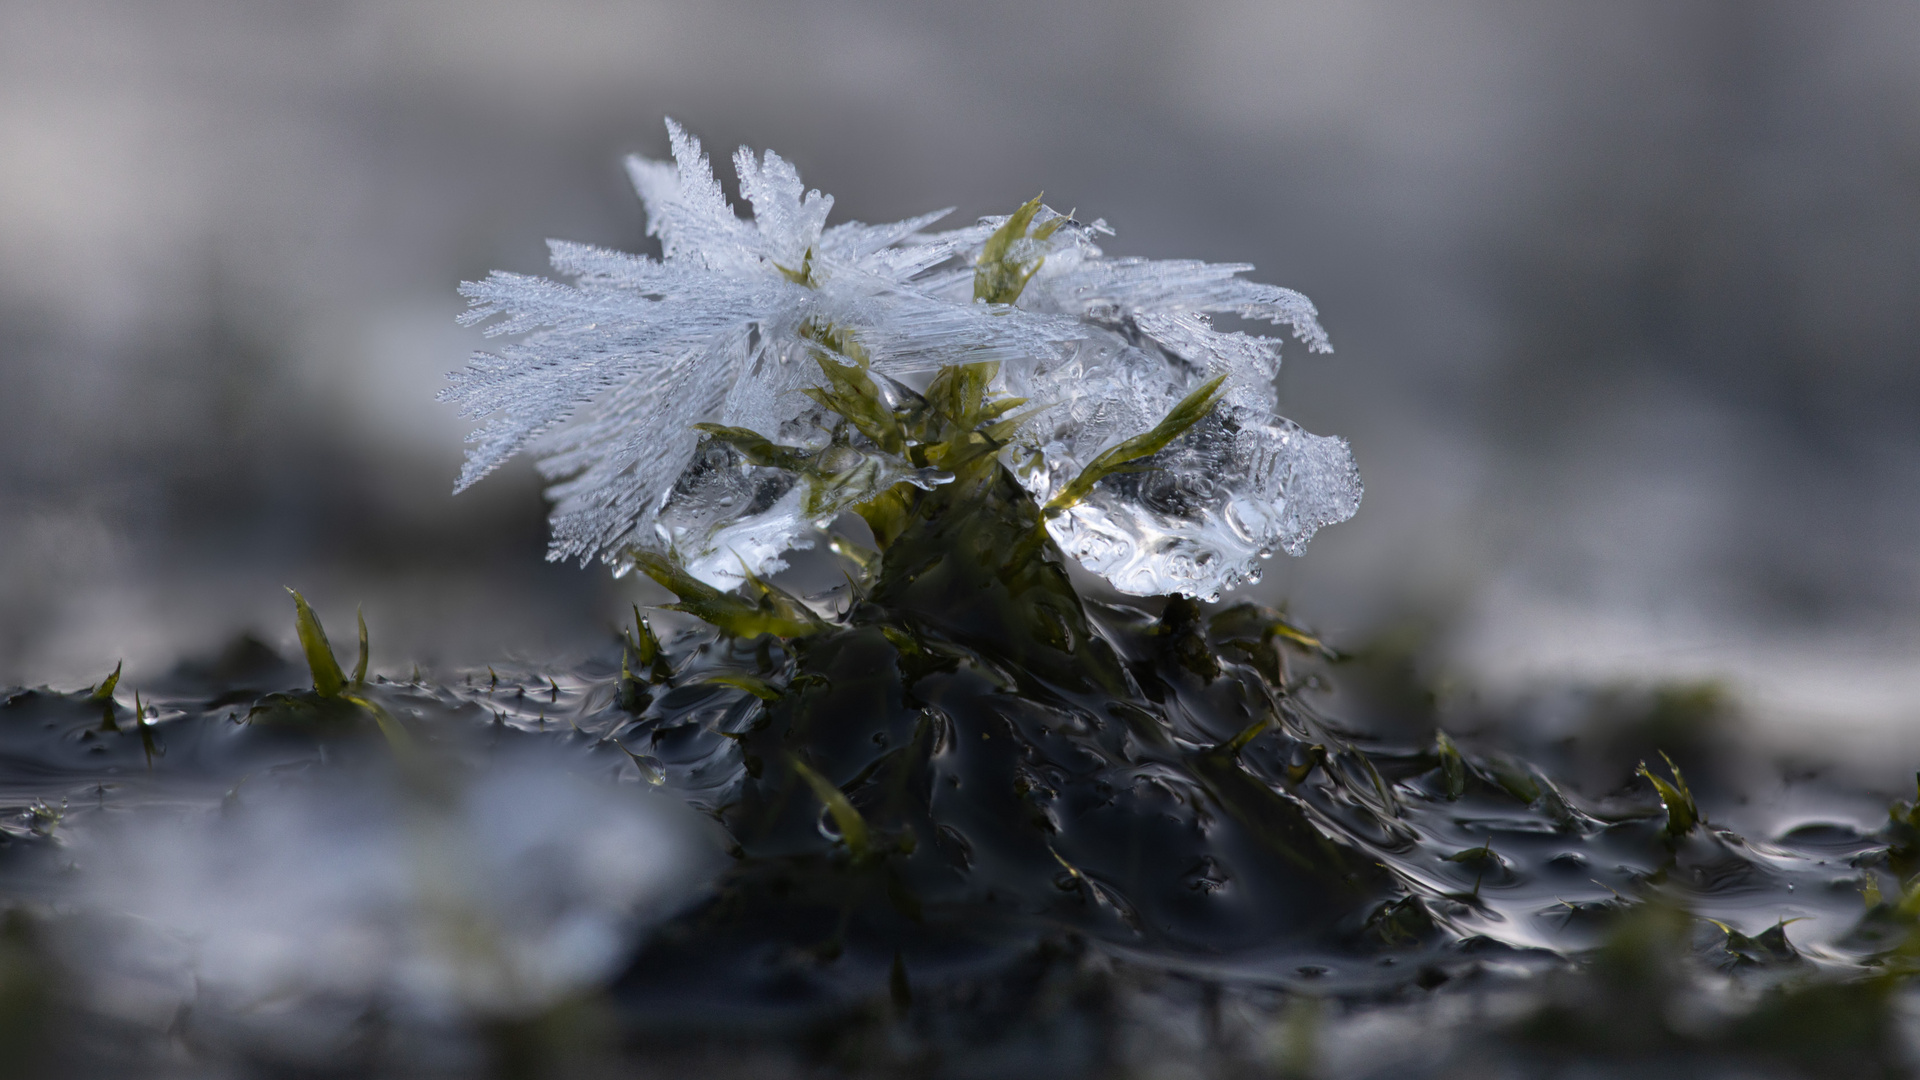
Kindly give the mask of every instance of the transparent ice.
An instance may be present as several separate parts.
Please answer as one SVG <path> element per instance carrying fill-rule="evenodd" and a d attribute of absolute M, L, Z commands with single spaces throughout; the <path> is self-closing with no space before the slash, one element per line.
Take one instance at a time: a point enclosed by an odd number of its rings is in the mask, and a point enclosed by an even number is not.
<path fill-rule="evenodd" d="M 718 588 L 783 568 L 785 551 L 805 547 L 846 508 L 902 482 L 931 488 L 943 478 L 860 440 L 830 439 L 836 421 L 801 391 L 824 382 L 815 357 L 866 367 L 889 393 L 913 394 L 944 364 L 998 361 L 994 392 L 1028 398 L 1027 419 L 1002 452 L 1002 462 L 1042 504 L 1052 499 L 1103 450 L 1153 427 L 1185 395 L 1215 376 L 1225 376 L 1224 394 L 1209 415 L 1139 469 L 1110 475 L 1047 521 L 1061 548 L 1125 593 L 1209 596 L 1258 577 L 1260 559 L 1276 550 L 1297 555 L 1317 529 L 1353 515 L 1363 490 L 1345 440 L 1312 435 L 1277 415 L 1273 383 L 1281 358 L 1278 338 L 1215 329 L 1212 315 L 1286 326 L 1311 352 L 1331 351 L 1312 304 L 1298 292 L 1242 279 L 1248 265 L 1106 257 L 1094 238 L 1112 230 L 1040 208 L 1034 230 L 1006 254 L 1037 269 L 1011 304 L 975 300 L 976 265 L 1003 217 L 945 232 L 927 232 L 948 210 L 885 225 L 825 224 L 833 199 L 804 188 L 794 167 L 770 150 L 758 159 L 742 147 L 733 161 L 753 216 L 741 218 L 724 196 L 698 140 L 669 119 L 672 164 L 633 157 L 626 163 L 663 254 L 654 258 L 553 240 L 552 266 L 572 283 L 499 272 L 461 287 L 471 306 L 461 321 L 514 341 L 475 356 L 441 396 L 483 419 L 456 490 L 463 489 L 524 448 L 535 448 L 555 502 L 551 559 L 600 557 L 622 572 L 635 549 L 666 552 Z M 695 424 L 743 429 L 817 456 L 809 461 L 837 478 L 832 499 L 791 471 L 757 463 Z"/>

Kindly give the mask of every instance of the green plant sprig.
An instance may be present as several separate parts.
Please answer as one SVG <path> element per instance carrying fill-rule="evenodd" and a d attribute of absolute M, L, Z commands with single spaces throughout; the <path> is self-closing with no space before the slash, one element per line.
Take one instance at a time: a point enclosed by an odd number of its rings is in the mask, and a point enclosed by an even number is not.
<path fill-rule="evenodd" d="M 1210 413 L 1220 398 L 1226 378 L 1224 374 L 1213 378 L 1195 389 L 1174 406 L 1160 422 L 1147 432 L 1131 437 L 1099 454 L 1043 508 L 1047 516 L 1054 516 L 1081 500 L 1103 479 L 1120 472 L 1137 470 L 1140 466 L 1134 464 L 1161 451 Z"/>
<path fill-rule="evenodd" d="M 1663 751 L 1661 755 L 1666 762 L 1672 778 L 1670 782 L 1654 774 L 1643 760 L 1637 768 L 1637 774 L 1646 778 L 1655 788 L 1667 813 L 1666 833 L 1676 838 L 1689 832 L 1702 821 L 1696 802 L 1680 770 Z"/>
<path fill-rule="evenodd" d="M 314 695 L 323 700 L 337 700 L 359 708 L 374 719 L 379 730 L 397 756 L 410 759 L 417 753 L 411 734 L 383 707 L 366 694 L 365 678 L 369 659 L 369 640 L 363 614 L 358 614 L 359 652 L 353 676 L 350 682 L 339 665 L 323 627 L 310 605 L 298 591 L 288 587 L 296 606 L 296 630 L 314 682 Z"/>
<path fill-rule="evenodd" d="M 665 607 L 698 617 L 731 637 L 751 638 L 766 634 L 787 639 L 805 637 L 827 628 L 826 622 L 794 597 L 748 573 L 741 589 L 755 593 L 754 599 L 719 590 L 686 572 L 675 560 L 655 552 L 637 550 L 632 554 L 637 566 L 652 579 L 675 594 L 680 601 Z"/>
<path fill-rule="evenodd" d="M 788 764 L 826 808 L 855 863 L 867 862 L 871 854 L 870 834 L 865 819 L 842 791 L 814 769 L 805 764 L 796 756 L 789 756 Z"/>
<path fill-rule="evenodd" d="M 1022 205 L 988 238 L 976 263 L 974 282 L 975 302 L 1010 304 L 1016 302 L 1028 283 L 1045 261 L 1045 254 L 1033 254 L 1016 246 L 1021 239 L 1044 243 L 1068 218 L 1055 217 L 1028 232 L 1031 224 L 1041 207 L 1042 193 Z"/>

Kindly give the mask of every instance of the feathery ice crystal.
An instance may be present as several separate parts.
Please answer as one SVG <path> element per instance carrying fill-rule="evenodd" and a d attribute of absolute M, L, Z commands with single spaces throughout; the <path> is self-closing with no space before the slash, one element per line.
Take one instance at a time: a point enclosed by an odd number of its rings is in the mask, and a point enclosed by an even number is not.
<path fill-rule="evenodd" d="M 574 283 L 500 272 L 461 287 L 471 306 L 461 321 L 520 339 L 473 358 L 440 396 L 489 421 L 475 433 L 459 491 L 532 443 L 556 501 L 550 559 L 602 557 L 622 573 L 642 550 L 676 557 L 693 575 L 721 588 L 782 568 L 784 551 L 808 546 L 835 517 L 904 483 L 928 490 L 951 477 L 914 461 L 913 447 L 884 445 L 835 402 L 836 373 L 858 369 L 884 409 L 906 409 L 942 368 L 983 363 L 1007 418 L 994 426 L 1000 461 L 1046 510 L 1047 530 L 1065 551 L 1127 593 L 1209 596 L 1259 575 L 1258 559 L 1277 549 L 1297 555 L 1318 528 L 1354 514 L 1362 488 L 1345 440 L 1312 435 L 1274 413 L 1280 341 L 1211 327 L 1211 313 L 1286 325 L 1311 351 L 1331 351 L 1309 300 L 1294 291 L 1240 279 L 1247 265 L 1107 257 L 1094 242 L 1105 222 L 1081 223 L 1032 201 L 1009 216 L 950 231 L 925 232 L 946 210 L 887 225 L 825 224 L 833 199 L 804 189 L 795 167 L 768 150 L 759 161 L 743 146 L 734 161 L 753 218 L 736 216 L 696 139 L 669 119 L 673 164 L 632 157 L 626 164 L 663 252 L 660 259 L 552 240 L 552 265 Z"/>

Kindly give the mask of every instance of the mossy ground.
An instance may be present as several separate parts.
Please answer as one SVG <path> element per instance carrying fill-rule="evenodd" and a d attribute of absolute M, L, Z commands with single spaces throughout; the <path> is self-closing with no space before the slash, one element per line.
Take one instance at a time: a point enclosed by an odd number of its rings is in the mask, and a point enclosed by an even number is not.
<path fill-rule="evenodd" d="M 1903 1021 L 1912 966 L 1911 815 L 1898 805 L 1879 835 L 1827 830 L 1760 844 L 1696 825 L 1675 835 L 1654 791 L 1597 807 L 1513 758 L 1440 741 L 1398 746 L 1349 738 L 1316 714 L 1304 683 L 1352 673 L 1274 612 L 1173 603 L 1156 613 L 1082 602 L 1057 564 L 1005 583 L 986 559 L 880 587 L 803 637 L 731 637 L 679 615 L 659 615 L 579 670 L 490 672 L 451 686 L 368 677 L 357 702 L 298 686 L 305 673 L 255 641 L 143 695 L 137 716 L 124 690 L 12 691 L 3 708 L 15 787 L 36 776 L 45 793 L 14 820 L 0 863 L 12 901 L 0 954 L 9 1061 L 103 1075 L 272 1074 L 272 1048 L 197 1042 L 181 1059 L 184 1027 L 143 1032 L 95 1015 L 43 944 L 61 916 L 35 897 L 58 866 L 60 839 L 89 809 L 52 800 L 93 782 L 122 803 L 211 787 L 270 762 L 376 763 L 404 744 L 423 763 L 472 752 L 475 737 L 558 741 L 626 776 L 674 786 L 726 825 L 735 860 L 709 901 L 655 929 L 613 984 L 532 1015 L 475 1019 L 472 1030 L 494 1075 L 1062 1075 L 1373 1076 L 1533 1075 L 1581 1062 L 1597 1075 L 1905 1076 Z M 383 1075 L 380 1053 L 343 1061 L 338 1075 Z M 386 739 L 368 704 L 404 720 L 406 744 Z M 1754 917 L 1769 908 L 1819 910 L 1813 924 Z M 1605 881 L 1550 903 L 1579 874 Z"/>
<path fill-rule="evenodd" d="M 719 823 L 731 863 L 702 902 L 651 927 L 616 979 L 526 1011 L 457 1017 L 430 1031 L 399 1024 L 298 1065 L 312 1075 L 668 1076 L 1507 1076 L 1579 1067 L 1598 1076 L 1905 1076 L 1920 907 L 1915 811 L 1900 803 L 1877 832 L 1834 823 L 1780 837 L 1745 838 L 1715 826 L 1716 804 L 1685 778 L 1713 774 L 1714 741 L 1668 738 L 1711 728 L 1711 694 L 1657 694 L 1611 756 L 1644 734 L 1677 751 L 1675 762 L 1614 761 L 1612 789 L 1593 797 L 1498 743 L 1445 736 L 1417 668 L 1379 649 L 1345 657 L 1274 610 L 1176 600 L 1129 604 L 1085 598 L 1043 529 L 1046 514 L 997 463 L 988 370 L 953 369 L 920 394 L 885 393 L 856 367 L 842 367 L 835 406 L 946 482 L 897 486 L 860 505 L 867 535 L 842 538 L 846 587 L 805 598 L 757 580 L 726 594 L 687 577 L 669 557 L 635 556 L 679 601 L 625 629 L 601 656 L 565 670 L 486 669 L 449 685 L 370 669 L 343 670 L 310 607 L 295 598 L 304 665 L 251 640 L 151 687 L 10 690 L 0 708 L 0 776 L 17 808 L 0 844 L 0 882 L 10 909 L 0 930 L 0 1066 L 27 1075 L 283 1075 L 291 1060 L 272 1042 L 222 1040 L 216 1002 L 145 1027 L 104 1013 L 44 942 L 61 927 L 62 830 L 86 827 L 87 814 L 218 793 L 247 777 L 391 767 L 429 796 L 468 763 L 513 745 L 552 744 L 609 782 L 670 789 Z M 1363 737 L 1322 715 L 1329 685 L 1393 718 L 1394 738 Z"/>

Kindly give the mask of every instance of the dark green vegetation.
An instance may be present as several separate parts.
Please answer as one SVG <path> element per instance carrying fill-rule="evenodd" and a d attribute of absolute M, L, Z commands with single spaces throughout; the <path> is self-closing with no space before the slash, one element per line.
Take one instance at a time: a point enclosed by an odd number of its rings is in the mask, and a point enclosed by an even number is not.
<path fill-rule="evenodd" d="M 1755 843 L 1662 808 L 1696 804 L 1680 776 L 1592 803 L 1512 757 L 1466 749 L 1446 737 L 1399 747 L 1348 737 L 1316 713 L 1310 685 L 1355 671 L 1277 613 L 1245 604 L 1211 612 L 1181 601 L 1152 612 L 1082 599 L 1048 547 L 1016 566 L 1004 559 L 1035 522 L 1033 505 L 989 477 L 970 495 L 998 519 L 915 513 L 839 605 L 808 604 L 764 582 L 732 595 L 697 589 L 660 568 L 706 623 L 676 613 L 639 619 L 604 657 L 564 673 L 485 673 L 449 688 L 342 672 L 311 611 L 299 605 L 306 671 L 247 639 L 210 664 L 181 670 L 130 709 L 111 684 L 70 693 L 13 691 L 0 711 L 10 792 L 39 792 L 8 825 L 0 865 L 11 908 L 0 934 L 3 1058 L 81 1075 L 202 1075 L 144 1071 L 176 1057 L 269 1076 L 284 1065 L 267 1046 L 218 1044 L 186 1018 L 151 1032 L 91 1013 L 43 943 L 62 916 L 40 900 L 60 874 L 61 834 L 95 814 L 222 789 L 285 767 L 360 769 L 399 755 L 416 769 L 454 768 L 478 752 L 531 740 L 568 746 L 585 768 L 672 787 L 725 823 L 735 857 L 707 900 L 654 929 L 613 984 L 530 1015 L 471 1017 L 481 1072 L 497 1075 L 1088 1075 L 1178 1065 L 1205 1075 L 1485 1075 L 1478 1062 L 1536 1073 L 1585 1060 L 1628 1075 L 1902 1076 L 1897 1019 L 1919 952 L 1920 890 L 1901 891 L 1920 849 L 1912 806 L 1899 803 L 1878 835 L 1834 823 Z M 382 1075 L 377 1055 L 357 1057 L 337 1075 Z M 955 499 L 957 481 L 924 497 Z"/>
<path fill-rule="evenodd" d="M 1050 1045 L 1076 1025 L 1104 1033 L 1083 1067 L 1129 1064 L 1117 997 L 1169 995 L 1166 978 L 1200 986 L 1200 1050 L 1221 1067 L 1310 1068 L 1222 1033 L 1215 996 L 1279 992 L 1404 1009 L 1409 1027 L 1434 1024 L 1407 996 L 1493 993 L 1509 977 L 1527 986 L 1508 1021 L 1481 1026 L 1473 1047 L 1527 1063 L 1596 1056 L 1635 1070 L 1698 1076 L 1720 1066 L 1873 1075 L 1897 1070 L 1891 1003 L 1904 981 L 1920 887 L 1887 904 L 1880 894 L 1910 877 L 1915 815 L 1900 807 L 1881 837 L 1828 825 L 1759 845 L 1710 824 L 1678 765 L 1636 770 L 1656 797 L 1586 801 L 1509 754 L 1470 754 L 1430 727 L 1426 745 L 1364 744 L 1319 716 L 1303 689 L 1340 657 L 1276 612 L 1245 604 L 1210 612 L 1181 599 L 1147 610 L 1082 598 L 1041 526 L 1044 515 L 994 461 L 999 416 L 1019 404 L 989 401 L 990 369 L 949 368 L 919 396 L 822 356 L 847 387 L 829 404 L 871 437 L 955 478 L 928 490 L 901 484 L 861 511 L 880 550 L 848 559 L 849 588 L 830 619 L 764 581 L 722 597 L 653 556 L 640 565 L 713 629 L 673 678 L 634 679 L 633 702 L 660 698 L 622 738 L 627 751 L 717 815 L 735 841 L 737 862 L 712 903 L 661 933 L 616 991 L 642 1015 L 672 1015 L 674 1025 L 788 1026 L 815 1009 L 822 1053 L 853 1069 L 960 1070 L 1052 1010 Z M 1204 385 L 1143 439 L 1110 452 L 1109 471 L 1146 461 L 1205 413 L 1215 386 Z M 1705 723 L 1715 700 L 1682 690 L 1655 696 L 1646 724 Z M 744 690 L 734 708 L 690 725 L 687 683 Z M 887 1020 L 858 1021 L 886 989 Z M 642 624 L 632 671 L 655 651 Z M 1281 1032 L 1284 1006 L 1251 1006 Z M 1068 487 L 1068 502 L 1101 478 Z"/>
<path fill-rule="evenodd" d="M 11 903 L 0 933 L 0 1063 L 35 1062 L 26 1075 L 280 1075 L 288 1060 L 273 1043 L 221 1041 L 216 1001 L 154 1026 L 102 1013 L 48 951 L 64 830 L 164 800 L 211 796 L 285 772 L 372 768 L 393 760 L 424 789 L 504 746 L 551 742 L 587 771 L 672 790 L 723 825 L 731 864 L 699 903 L 653 925 L 609 984 L 526 1011 L 478 1013 L 455 1024 L 478 1050 L 446 1054 L 439 1075 L 1088 1076 L 1169 1071 L 1217 1076 L 1535 1076 L 1581 1061 L 1603 1076 L 1903 1076 L 1901 1016 L 1920 957 L 1920 812 L 1902 802 L 1876 833 L 1828 821 L 1758 841 L 1723 830 L 1676 764 L 1619 761 L 1598 798 L 1562 785 L 1525 759 L 1434 730 L 1432 694 L 1386 650 L 1345 658 L 1273 610 L 1175 600 L 1136 607 L 1084 597 L 1043 528 L 1045 514 L 996 461 L 1014 403 L 989 398 L 990 366 L 950 367 L 919 392 L 871 378 L 852 343 L 817 327 L 828 385 L 816 398 L 862 437 L 939 481 L 901 483 L 862 469 L 851 433 L 824 451 L 800 451 L 726 428 L 707 431 L 761 466 L 794 470 L 827 498 L 850 493 L 867 535 L 837 540 L 846 587 L 803 598 L 759 579 L 726 593 L 689 578 L 669 557 L 637 552 L 638 565 L 678 597 L 657 628 L 641 613 L 606 654 L 572 670 L 475 674 L 457 687 L 370 677 L 364 622 L 354 671 L 343 671 L 313 611 L 295 594 L 304 672 L 251 639 L 123 704 L 117 673 L 95 691 L 12 690 L 0 707 L 0 777 L 17 809 L 0 844 L 0 883 Z M 304 1070 L 319 1075 L 426 1075 L 403 1027 Z M 1708 729 L 1711 695 L 1667 693 L 1617 729 L 1677 737 Z M 1321 715 L 1329 684 L 1392 714 L 1406 738 L 1362 738 Z M 1211 383 L 1102 468 L 1141 469 L 1211 404 Z M 1690 775 L 1701 778 L 1700 747 L 1674 744 Z"/>

